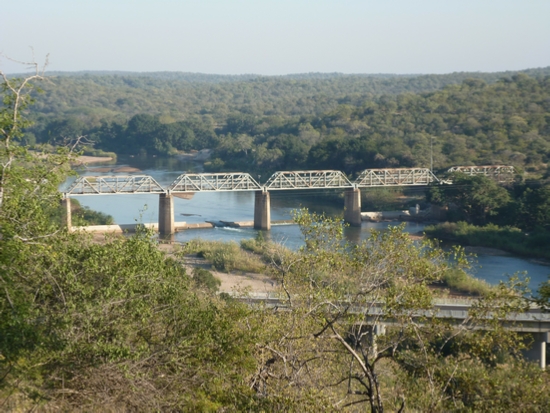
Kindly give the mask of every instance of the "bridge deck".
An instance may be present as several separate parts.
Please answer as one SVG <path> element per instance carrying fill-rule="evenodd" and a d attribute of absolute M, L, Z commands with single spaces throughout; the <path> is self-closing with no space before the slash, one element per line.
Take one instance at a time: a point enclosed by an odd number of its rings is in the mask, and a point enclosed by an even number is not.
<path fill-rule="evenodd" d="M 543 333 L 550 332 L 550 315 L 537 308 L 533 308 L 530 312 L 509 314 L 507 318 L 499 321 L 501 325 L 510 330 L 519 332 L 530 333 Z M 446 320 L 454 324 L 468 323 L 469 317 L 469 313 L 472 303 L 456 302 L 458 303 L 451 303 L 447 301 L 434 300 L 434 311 L 418 311 L 413 314 L 413 318 L 422 323 L 424 318 L 428 319 L 432 316 L 439 319 Z M 276 293 L 261 293 L 255 292 L 242 297 L 237 293 L 234 294 L 235 298 L 252 305 L 259 304 L 269 307 L 276 307 L 283 310 L 288 303 L 285 298 Z M 390 325 L 395 323 L 394 319 L 387 317 L 379 304 L 373 303 L 366 307 L 352 307 L 349 311 L 356 314 L 365 313 L 365 321 L 385 324 Z M 482 330 L 488 327 L 478 321 L 472 328 Z"/>

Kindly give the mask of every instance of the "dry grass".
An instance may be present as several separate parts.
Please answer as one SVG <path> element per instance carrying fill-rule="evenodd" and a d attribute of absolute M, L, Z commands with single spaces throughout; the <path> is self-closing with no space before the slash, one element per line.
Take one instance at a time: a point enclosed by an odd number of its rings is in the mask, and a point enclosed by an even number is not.
<path fill-rule="evenodd" d="M 215 270 L 225 272 L 238 271 L 256 273 L 261 273 L 265 271 L 266 267 L 261 258 L 255 254 L 241 249 L 237 243 L 233 242 L 207 241 L 198 239 L 190 241 L 183 249 L 184 254 L 194 253 L 210 262 Z"/>

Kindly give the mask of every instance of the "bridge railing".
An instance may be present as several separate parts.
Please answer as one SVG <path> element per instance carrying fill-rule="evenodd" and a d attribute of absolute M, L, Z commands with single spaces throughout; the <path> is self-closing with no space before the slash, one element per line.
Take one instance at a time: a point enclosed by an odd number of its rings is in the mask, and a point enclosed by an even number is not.
<path fill-rule="evenodd" d="M 491 313 L 473 323 L 470 322 L 470 312 L 476 300 L 467 301 L 463 303 L 450 301 L 435 300 L 433 309 L 415 311 L 410 315 L 421 323 L 424 318 L 430 319 L 434 318 L 448 320 L 455 323 L 467 323 L 472 330 L 487 328 L 487 323 L 497 316 L 497 312 Z M 507 329 L 520 332 L 530 332 L 534 333 L 550 331 L 550 314 L 542 312 L 539 308 L 532 308 L 537 312 L 511 313 L 499 320 L 500 324 Z M 364 314 L 366 321 L 390 325 L 396 323 L 395 319 L 387 314 L 382 303 L 374 301 L 350 306 L 350 301 L 334 302 L 334 304 L 346 307 L 349 313 Z M 285 294 L 273 292 L 264 293 L 254 292 L 243 295 L 235 291 L 232 296 L 236 299 L 252 305 L 262 305 L 284 309 L 289 304 Z M 295 300 L 300 298 L 295 296 Z"/>

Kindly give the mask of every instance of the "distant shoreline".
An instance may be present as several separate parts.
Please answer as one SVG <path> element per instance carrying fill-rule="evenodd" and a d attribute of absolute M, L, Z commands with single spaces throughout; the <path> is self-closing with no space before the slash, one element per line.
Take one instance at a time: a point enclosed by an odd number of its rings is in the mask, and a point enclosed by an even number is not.
<path fill-rule="evenodd" d="M 75 164 L 78 165 L 84 165 L 92 163 L 97 163 L 108 162 L 113 160 L 113 157 L 88 156 L 84 155 L 76 158 Z"/>

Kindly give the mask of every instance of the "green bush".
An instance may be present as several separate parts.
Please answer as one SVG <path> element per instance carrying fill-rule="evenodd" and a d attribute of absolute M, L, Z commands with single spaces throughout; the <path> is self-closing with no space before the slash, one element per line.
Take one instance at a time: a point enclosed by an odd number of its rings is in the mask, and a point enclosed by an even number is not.
<path fill-rule="evenodd" d="M 241 249 L 237 243 L 233 242 L 226 243 L 218 241 L 206 241 L 198 239 L 192 241 L 187 244 L 184 253 L 190 254 L 194 253 L 210 262 L 215 270 L 229 272 L 234 270 L 248 272 L 264 272 L 265 266 L 260 257 L 243 249 Z"/>
<path fill-rule="evenodd" d="M 101 212 L 95 211 L 87 207 L 83 207 L 77 199 L 71 199 L 71 213 L 72 221 L 73 225 L 77 226 L 100 225 L 110 225 L 114 224 L 114 220 L 112 216 Z"/>
<path fill-rule="evenodd" d="M 485 295 L 490 291 L 491 287 L 487 282 L 476 278 L 459 269 L 449 269 L 444 275 L 442 279 L 446 286 L 456 291 L 473 295 Z"/>
<path fill-rule="evenodd" d="M 252 252 L 258 256 L 267 264 L 280 263 L 282 258 L 288 255 L 291 252 L 281 244 L 265 240 L 263 232 L 259 231 L 255 239 L 242 240 L 240 244 L 242 249 Z"/>
<path fill-rule="evenodd" d="M 88 156 L 107 157 L 111 157 L 114 162 L 117 158 L 117 153 L 113 152 L 104 151 L 100 149 L 88 148 L 84 148 L 84 149 L 81 154 Z"/>
<path fill-rule="evenodd" d="M 203 268 L 199 267 L 195 267 L 193 270 L 193 279 L 195 283 L 200 287 L 198 288 L 204 288 L 209 291 L 216 293 L 221 285 L 221 281 L 215 277 L 211 272 Z"/>
<path fill-rule="evenodd" d="M 525 256 L 550 258 L 550 252 L 547 247 L 550 242 L 550 232 L 541 230 L 528 234 L 515 227 L 507 226 L 500 227 L 494 224 L 489 224 L 485 226 L 477 226 L 463 222 L 452 223 L 446 222 L 437 225 L 427 226 L 424 230 L 427 236 L 444 240 L 448 240 L 465 245 L 490 247 L 497 248 L 516 254 Z"/>

